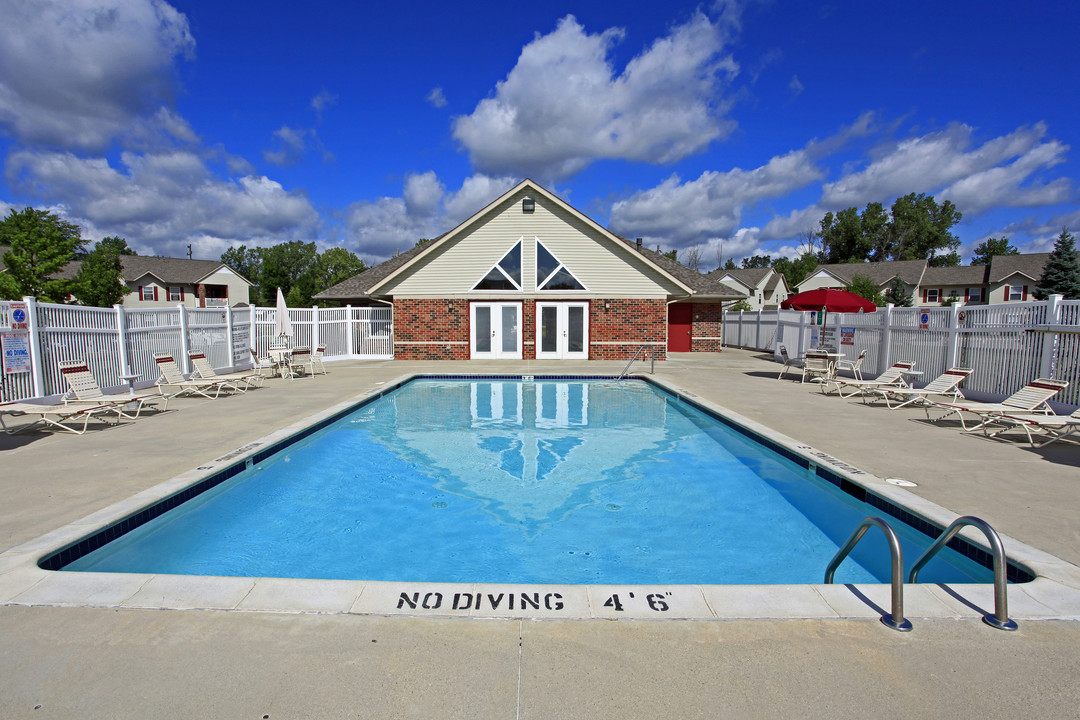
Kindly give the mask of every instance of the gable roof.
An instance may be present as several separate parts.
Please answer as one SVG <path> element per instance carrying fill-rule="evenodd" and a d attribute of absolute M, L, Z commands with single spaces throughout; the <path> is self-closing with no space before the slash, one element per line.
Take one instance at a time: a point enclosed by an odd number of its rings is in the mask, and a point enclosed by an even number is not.
<path fill-rule="evenodd" d="M 884 286 L 896 277 L 900 277 L 902 281 L 909 285 L 919 285 L 928 264 L 927 260 L 874 262 L 827 264 L 818 266 L 806 276 L 808 280 L 824 270 L 845 284 L 850 284 L 856 276 L 864 276 L 868 277 L 880 286 Z"/>
<path fill-rule="evenodd" d="M 987 282 L 992 284 L 1000 282 L 1015 274 L 1019 273 L 1035 281 L 1041 279 L 1045 266 L 1049 259 L 1051 253 L 1034 253 L 1030 254 L 1008 255 L 997 255 L 992 257 Z"/>
<path fill-rule="evenodd" d="M 931 286 L 935 285 L 980 286 L 985 283 L 989 266 L 981 265 L 973 266 L 937 267 L 928 267 L 924 273 L 921 284 Z"/>
<path fill-rule="evenodd" d="M 122 275 L 126 282 L 133 282 L 149 274 L 167 283 L 195 285 L 210 275 L 224 268 L 249 284 L 253 284 L 238 273 L 219 261 L 132 255 L 121 255 Z"/>
<path fill-rule="evenodd" d="M 721 268 L 708 273 L 708 276 L 718 279 L 729 276 L 736 281 L 749 288 L 757 288 L 762 281 L 771 273 L 775 273 L 772 268 L 750 268 L 724 269 Z"/>
<path fill-rule="evenodd" d="M 336 300 L 378 296 L 380 288 L 412 266 L 429 253 L 459 236 L 509 198 L 525 189 L 537 193 L 611 241 L 626 252 L 634 254 L 688 294 L 697 297 L 736 299 L 742 295 L 717 282 L 658 253 L 639 246 L 635 243 L 608 230 L 529 179 L 525 179 L 453 229 L 424 244 L 410 249 L 390 259 L 315 295 L 314 299 L 329 299 Z"/>

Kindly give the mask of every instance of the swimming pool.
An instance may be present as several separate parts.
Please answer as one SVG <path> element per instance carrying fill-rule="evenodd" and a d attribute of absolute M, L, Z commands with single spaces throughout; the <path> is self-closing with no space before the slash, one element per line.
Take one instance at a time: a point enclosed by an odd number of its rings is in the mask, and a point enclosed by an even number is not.
<path fill-rule="evenodd" d="M 778 584 L 819 583 L 826 564 L 861 518 L 883 511 L 856 498 L 866 492 L 802 459 L 766 446 L 681 397 L 643 383 L 537 378 L 530 381 L 431 379 L 410 382 L 274 452 L 261 452 L 248 467 L 234 468 L 168 513 L 148 510 L 109 531 L 114 537 L 85 542 L 47 558 L 43 567 L 96 571 L 439 582 L 613 584 Z M 868 536 L 837 574 L 837 582 L 887 582 L 888 555 L 883 540 Z M 924 570 L 923 581 L 987 582 L 989 570 L 953 552 Z M 919 531 L 896 523 L 909 565 L 930 540 Z M 334 489 L 340 498 L 314 511 L 313 503 Z M 333 459 L 324 458 L 326 445 L 339 446 Z M 301 551 L 287 559 L 282 547 Z M 778 528 L 791 531 L 776 543 Z"/>

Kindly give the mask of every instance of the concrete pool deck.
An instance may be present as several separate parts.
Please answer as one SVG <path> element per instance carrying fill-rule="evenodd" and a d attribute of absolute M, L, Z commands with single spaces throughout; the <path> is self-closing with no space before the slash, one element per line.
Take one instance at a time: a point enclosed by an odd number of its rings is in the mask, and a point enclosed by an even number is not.
<path fill-rule="evenodd" d="M 936 586 L 906 590 L 906 614 L 915 624 L 914 633 L 893 633 L 876 620 L 889 592 L 862 600 L 847 587 L 834 586 L 827 613 L 799 611 L 816 619 L 635 622 L 391 617 L 375 608 L 370 615 L 296 613 L 296 589 L 307 609 L 313 596 L 331 603 L 323 612 L 336 613 L 341 594 L 334 587 L 253 585 L 238 578 L 235 601 L 212 606 L 200 600 L 198 582 L 159 579 L 156 587 L 137 577 L 134 588 L 85 580 L 83 608 L 38 578 L 23 577 L 10 549 L 29 547 L 41 536 L 208 464 L 232 451 L 412 372 L 618 373 L 623 363 L 522 362 L 336 363 L 325 378 L 268 381 L 266 388 L 233 398 L 172 401 L 169 412 L 78 437 L 42 432 L 0 438 L 2 506 L 0 510 L 1 585 L 9 590 L 0 609 L 0 715 L 7 717 L 120 716 L 315 717 L 632 717 L 662 712 L 671 717 L 810 715 L 855 716 L 1007 715 L 1072 716 L 1080 698 L 1074 679 L 1080 667 L 1080 606 L 1067 583 L 1039 602 L 1018 586 L 1010 586 L 1010 615 L 1021 623 L 1018 633 L 999 632 L 983 625 L 978 616 L 993 609 L 988 586 L 959 598 Z M 727 350 L 717 355 L 678 355 L 656 366 L 655 377 L 879 477 L 916 481 L 908 492 L 955 513 L 981 516 L 1004 535 L 1064 561 L 1060 570 L 1071 578 L 1080 559 L 1080 525 L 1077 521 L 1080 446 L 1067 440 L 1040 450 L 925 424 L 923 411 L 864 406 L 861 402 L 822 396 L 808 385 L 776 380 L 778 366 L 749 351 Z M 799 586 L 783 599 L 784 608 L 800 607 L 809 586 Z M 745 591 L 742 604 L 760 614 L 767 598 Z M 752 613 L 719 610 L 721 618 L 754 617 Z M 221 606 L 247 609 L 242 613 L 195 609 Z"/>

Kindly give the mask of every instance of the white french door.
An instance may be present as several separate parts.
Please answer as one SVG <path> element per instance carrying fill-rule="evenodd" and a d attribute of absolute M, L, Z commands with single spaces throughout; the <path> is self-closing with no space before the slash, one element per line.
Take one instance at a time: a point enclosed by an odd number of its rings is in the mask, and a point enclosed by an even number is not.
<path fill-rule="evenodd" d="M 588 359 L 588 302 L 536 302 L 537 326 L 536 339 L 537 337 L 536 354 L 537 359 Z"/>
<path fill-rule="evenodd" d="M 521 322 L 522 306 L 520 302 L 475 302 L 470 305 L 471 332 L 470 337 L 470 357 L 474 359 L 522 359 Z"/>

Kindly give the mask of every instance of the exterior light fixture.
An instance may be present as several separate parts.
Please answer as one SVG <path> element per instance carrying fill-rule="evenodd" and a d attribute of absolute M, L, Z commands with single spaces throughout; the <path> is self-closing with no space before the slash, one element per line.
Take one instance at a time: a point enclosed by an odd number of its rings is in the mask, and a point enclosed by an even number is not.
<path fill-rule="evenodd" d="M 607 312 L 610 308 L 610 302 L 607 298 L 604 301 L 604 308 Z"/>
<path fill-rule="evenodd" d="M 535 208 L 535 200 L 531 197 L 524 197 L 522 203 L 522 211 L 525 213 L 530 213 L 534 212 Z"/>

